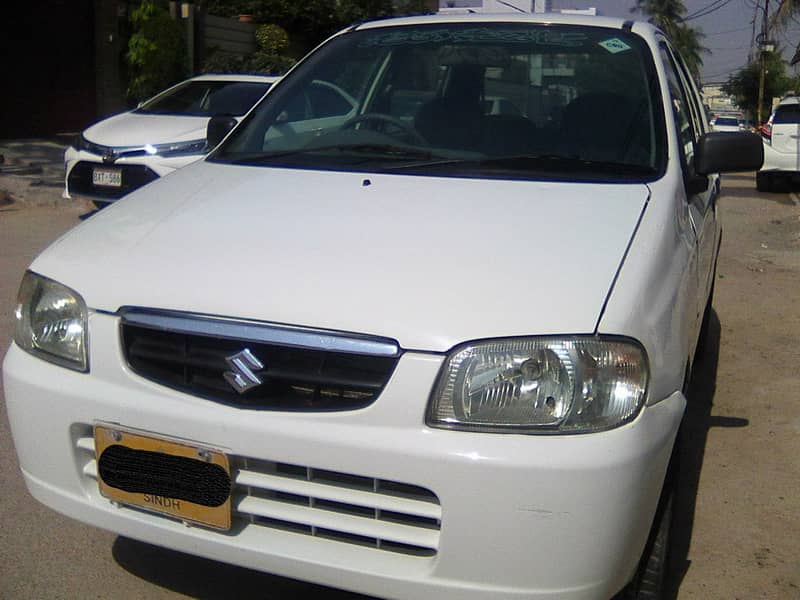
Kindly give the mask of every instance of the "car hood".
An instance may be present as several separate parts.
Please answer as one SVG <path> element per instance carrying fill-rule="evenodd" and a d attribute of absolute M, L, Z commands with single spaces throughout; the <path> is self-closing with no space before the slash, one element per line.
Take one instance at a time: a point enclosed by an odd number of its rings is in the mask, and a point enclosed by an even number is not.
<path fill-rule="evenodd" d="M 115 147 L 126 147 L 205 139 L 209 117 L 141 114 L 132 111 L 116 115 L 92 125 L 83 132 L 84 137 L 91 142 L 99 145 Z"/>
<path fill-rule="evenodd" d="M 612 284 L 649 196 L 645 184 L 577 184 L 324 172 L 215 164 L 203 161 L 187 167 L 101 211 L 55 243 L 34 262 L 32 269 L 76 289 L 92 309 L 114 312 L 123 306 L 151 307 L 378 335 L 396 339 L 403 348 L 442 352 L 465 340 L 519 335 L 593 332 Z"/>

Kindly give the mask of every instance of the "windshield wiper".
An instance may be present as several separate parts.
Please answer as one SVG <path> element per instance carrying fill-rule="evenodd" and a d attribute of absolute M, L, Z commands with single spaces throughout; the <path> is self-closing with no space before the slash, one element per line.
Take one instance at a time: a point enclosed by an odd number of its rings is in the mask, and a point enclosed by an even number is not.
<path fill-rule="evenodd" d="M 648 165 L 636 164 L 611 161 L 602 161 L 552 154 L 542 155 L 520 155 L 491 158 L 480 161 L 481 167 L 497 167 L 524 170 L 551 171 L 566 173 L 577 171 L 582 172 L 594 172 L 611 175 L 618 174 L 628 175 L 633 174 L 655 174 L 655 169 Z"/>
<path fill-rule="evenodd" d="M 645 165 L 607 161 L 598 161 L 552 154 L 542 155 L 520 155 L 486 158 L 450 159 L 444 158 L 427 162 L 418 162 L 395 166 L 391 170 L 408 170 L 465 165 L 473 166 L 478 170 L 497 168 L 505 170 L 524 171 L 532 171 L 542 173 L 555 172 L 559 173 L 582 172 L 595 172 L 610 175 L 618 174 L 627 175 L 646 175 L 653 174 L 657 171 L 652 167 Z"/>
<path fill-rule="evenodd" d="M 327 145 L 323 146 L 310 146 L 283 151 L 254 153 L 227 159 L 236 164 L 250 164 L 270 161 L 270 160 L 305 154 L 326 153 L 334 152 L 339 153 L 352 153 L 360 155 L 370 154 L 382 158 L 428 160 L 434 159 L 438 156 L 430 152 L 403 145 L 358 143 L 360 144 Z"/>

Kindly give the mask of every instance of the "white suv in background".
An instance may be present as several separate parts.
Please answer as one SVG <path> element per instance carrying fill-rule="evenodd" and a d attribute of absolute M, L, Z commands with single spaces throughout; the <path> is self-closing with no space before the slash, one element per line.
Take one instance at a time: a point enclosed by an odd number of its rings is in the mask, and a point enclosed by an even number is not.
<path fill-rule="evenodd" d="M 209 151 L 206 141 L 206 125 L 213 115 L 226 115 L 238 120 L 260 99 L 278 78 L 269 75 L 200 75 L 173 86 L 139 105 L 136 109 L 107 118 L 87 128 L 65 152 L 65 197 L 81 197 L 92 200 L 98 206 L 104 206 L 156 179 L 200 158 Z"/>
<path fill-rule="evenodd" d="M 800 97 L 791 96 L 782 100 L 775 108 L 770 118 L 771 127 L 767 129 L 763 136 L 764 144 L 764 163 L 762 168 L 757 174 L 757 190 L 762 191 L 779 191 L 785 189 L 790 183 L 795 182 L 800 178 Z"/>
<path fill-rule="evenodd" d="M 38 256 L 21 283 L 14 341 L 2 367 L 7 409 L 22 473 L 33 497 L 64 514 L 135 539 L 276 574 L 387 598 L 605 600 L 625 589 L 626 598 L 657 599 L 663 583 L 677 478 L 676 439 L 683 418 L 690 373 L 711 304 L 721 232 L 716 203 L 721 171 L 757 170 L 763 158 L 761 139 L 753 133 L 711 133 L 693 77 L 666 37 L 649 23 L 566 15 L 483 15 L 412 17 L 357 24 L 333 36 L 282 78 L 211 154 L 98 213 Z M 503 98 L 517 110 L 496 110 L 491 98 Z"/>

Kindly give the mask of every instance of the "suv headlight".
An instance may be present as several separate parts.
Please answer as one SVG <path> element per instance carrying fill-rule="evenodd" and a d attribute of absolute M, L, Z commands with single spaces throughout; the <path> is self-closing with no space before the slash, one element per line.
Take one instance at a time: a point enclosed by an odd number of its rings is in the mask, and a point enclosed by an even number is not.
<path fill-rule="evenodd" d="M 473 343 L 456 348 L 445 361 L 429 404 L 426 421 L 432 427 L 477 431 L 538 434 L 588 433 L 615 428 L 635 418 L 644 403 L 649 374 L 645 352 L 640 345 L 630 340 L 591 337 L 535 338 L 505 339 Z"/>
<path fill-rule="evenodd" d="M 16 322 L 14 339 L 17 345 L 38 357 L 61 366 L 80 371 L 88 372 L 87 345 L 87 310 L 84 300 L 76 292 L 57 282 L 28 271 L 25 275 L 19 290 L 18 303 L 15 312 Z"/>

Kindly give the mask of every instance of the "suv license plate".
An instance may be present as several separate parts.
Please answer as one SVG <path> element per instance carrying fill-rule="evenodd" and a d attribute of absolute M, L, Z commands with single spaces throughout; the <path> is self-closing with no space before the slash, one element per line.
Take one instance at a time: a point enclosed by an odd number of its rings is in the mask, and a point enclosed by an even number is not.
<path fill-rule="evenodd" d="M 114 187 L 121 187 L 122 183 L 121 178 L 122 180 L 121 170 L 115 169 L 94 168 L 92 172 L 92 183 L 97 186 Z"/>
<path fill-rule="evenodd" d="M 99 491 L 105 497 L 118 503 L 137 507 L 153 512 L 170 516 L 186 522 L 226 531 L 231 527 L 231 490 L 230 467 L 228 456 L 219 450 L 138 432 L 108 424 L 97 424 L 94 429 Z"/>

